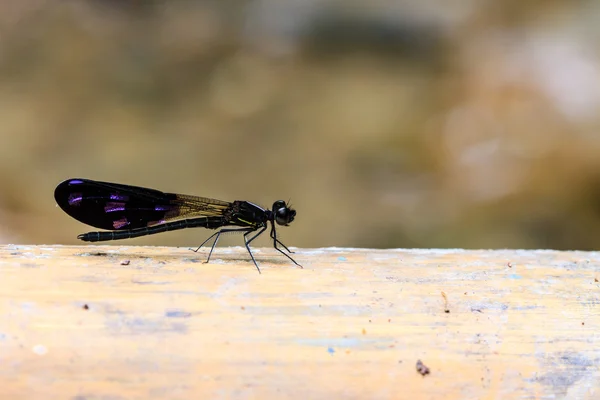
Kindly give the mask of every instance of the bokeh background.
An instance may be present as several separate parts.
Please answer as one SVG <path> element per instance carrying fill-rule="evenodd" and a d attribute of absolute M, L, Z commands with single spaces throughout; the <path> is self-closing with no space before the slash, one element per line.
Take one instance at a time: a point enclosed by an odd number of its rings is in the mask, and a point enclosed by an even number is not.
<path fill-rule="evenodd" d="M 442 0 L 226 0 L 196 1 L 72 0 L 68 1 L 24 0 L 0 4 L 0 243 L 77 243 L 76 234 L 92 230 L 64 214 L 53 201 L 54 186 L 66 178 L 83 177 L 230 200 L 246 199 L 269 207 L 275 199 L 291 200 L 299 215 L 290 227 L 279 230 L 286 245 L 304 247 L 336 246 L 596 249 L 600 248 L 600 5 L 597 0 L 504 1 Z M 204 230 L 186 230 L 111 244 L 197 245 L 209 234 Z M 241 238 L 234 236 L 223 243 L 241 245 Z"/>

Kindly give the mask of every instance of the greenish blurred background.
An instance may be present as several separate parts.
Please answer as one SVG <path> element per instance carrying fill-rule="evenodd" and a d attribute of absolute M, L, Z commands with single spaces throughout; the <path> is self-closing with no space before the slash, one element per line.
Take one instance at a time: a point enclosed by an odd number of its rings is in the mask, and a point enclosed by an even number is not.
<path fill-rule="evenodd" d="M 332 246 L 599 249 L 600 238 L 600 1 L 582 1 L 362 0 L 215 0 L 209 1 L 25 0 L 0 4 L 0 243 L 79 243 L 75 235 L 92 229 L 70 218 L 54 205 L 53 188 L 65 178 L 82 177 L 230 200 L 243 198 L 269 207 L 275 199 L 290 200 L 299 213 L 292 226 L 279 230 L 286 245 L 304 247 Z M 198 228 L 110 244 L 198 245 L 209 233 Z M 240 245 L 242 238 L 235 236 L 222 243 Z"/>

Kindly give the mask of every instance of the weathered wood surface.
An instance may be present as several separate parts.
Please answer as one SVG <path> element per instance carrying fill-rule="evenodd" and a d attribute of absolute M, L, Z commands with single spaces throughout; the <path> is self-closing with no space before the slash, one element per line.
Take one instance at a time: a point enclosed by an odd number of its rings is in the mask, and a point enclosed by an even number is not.
<path fill-rule="evenodd" d="M 0 399 L 216 399 L 220 398 L 267 399 L 600 399 L 600 252 L 323 249 L 298 249 L 295 257 L 305 268 L 300 270 L 270 248 L 255 252 L 263 273 L 259 275 L 242 248 L 217 248 L 209 265 L 202 263 L 207 252 L 194 253 L 184 248 L 103 246 L 37 246 L 9 245 L 0 247 Z M 414 367 L 419 359 L 432 371 L 422 377 Z"/>

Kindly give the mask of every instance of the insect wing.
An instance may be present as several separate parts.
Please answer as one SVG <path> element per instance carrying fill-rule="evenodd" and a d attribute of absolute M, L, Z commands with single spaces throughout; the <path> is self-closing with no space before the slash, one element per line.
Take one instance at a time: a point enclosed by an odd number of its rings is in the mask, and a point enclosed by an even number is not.
<path fill-rule="evenodd" d="M 169 219 L 175 219 L 179 214 L 179 206 L 173 203 L 177 195 L 146 188 L 80 179 L 69 179 L 59 184 L 55 190 L 55 199 L 58 204 L 67 214 L 81 222 L 97 228 L 110 230 L 131 229 L 154 225 Z"/>

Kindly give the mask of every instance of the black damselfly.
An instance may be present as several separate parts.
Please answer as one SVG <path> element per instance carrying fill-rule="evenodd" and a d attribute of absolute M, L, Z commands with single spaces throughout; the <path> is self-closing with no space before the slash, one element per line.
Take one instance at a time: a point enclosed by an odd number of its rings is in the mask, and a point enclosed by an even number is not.
<path fill-rule="evenodd" d="M 260 270 L 249 245 L 267 229 L 269 221 L 271 226 L 270 236 L 273 241 L 274 248 L 301 267 L 292 257 L 282 251 L 278 244 L 288 252 L 293 253 L 277 238 L 276 225 L 288 226 L 295 218 L 297 212 L 282 200 L 275 201 L 271 209 L 265 209 L 251 202 L 238 200 L 230 202 L 201 197 L 171 193 L 166 193 L 153 189 L 77 178 L 64 181 L 56 187 L 54 194 L 57 203 L 67 214 L 79 221 L 94 227 L 107 230 L 107 232 L 90 232 L 77 236 L 81 240 L 91 242 L 125 239 L 187 228 L 201 227 L 209 229 L 222 228 L 203 242 L 195 251 L 199 250 L 205 243 L 214 238 L 206 263 L 207 264 L 222 233 L 236 232 L 243 233 L 245 246 L 259 272 Z"/>

